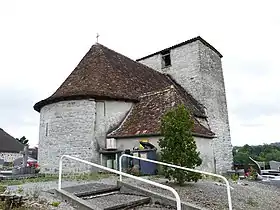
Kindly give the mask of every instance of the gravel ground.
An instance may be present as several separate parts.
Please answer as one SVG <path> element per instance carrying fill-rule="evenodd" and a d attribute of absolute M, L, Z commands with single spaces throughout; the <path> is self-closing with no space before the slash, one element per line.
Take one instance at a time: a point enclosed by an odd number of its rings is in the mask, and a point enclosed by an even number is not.
<path fill-rule="evenodd" d="M 277 187 L 263 183 L 244 180 L 241 180 L 239 184 L 231 182 L 230 184 L 232 188 L 231 191 L 233 207 L 234 210 L 259 210 L 278 210 L 280 205 L 280 191 Z M 181 187 L 166 181 L 168 180 L 153 177 L 152 180 L 161 183 L 174 187 L 179 194 L 182 201 L 190 202 L 199 206 L 217 210 L 228 208 L 226 188 L 223 184 L 210 180 L 201 180 L 196 183 L 188 183 Z M 20 185 L 23 190 L 22 194 L 28 194 L 35 198 L 38 194 L 40 200 L 44 200 L 49 204 L 58 201 L 53 194 L 49 193 L 48 190 L 57 188 L 57 181 L 52 181 L 48 182 L 28 183 Z M 101 180 L 87 182 L 85 181 L 63 181 L 62 187 L 72 186 L 87 183 L 92 183 L 101 182 L 107 184 L 116 184 L 118 177 L 115 176 Z M 125 182 L 153 191 L 158 192 L 173 197 L 173 195 L 168 191 L 143 183 L 138 182 L 130 179 L 124 179 Z M 53 207 L 49 205 L 44 209 L 69 210 L 76 209 L 62 201 L 58 207 Z M 9 191 L 17 192 L 20 186 L 8 186 Z M 38 205 L 38 202 L 34 204 Z"/>
<path fill-rule="evenodd" d="M 59 200 L 49 191 L 58 187 L 58 181 L 50 181 L 48 182 L 27 183 L 20 185 L 18 185 L 8 186 L 7 190 L 12 193 L 20 194 L 29 196 L 32 200 L 32 201 L 28 203 L 35 207 L 33 208 L 35 209 L 58 210 L 72 210 L 76 209 L 69 204 Z M 112 176 L 114 177 L 106 178 L 101 180 L 87 181 L 62 181 L 62 188 L 65 187 L 73 186 L 81 184 L 101 182 L 107 184 L 116 184 L 117 178 L 118 177 Z M 58 207 L 53 207 L 51 204 L 54 202 L 61 202 Z"/>
<path fill-rule="evenodd" d="M 280 206 L 280 193 L 279 189 L 275 186 L 269 185 L 263 183 L 243 180 L 238 183 L 240 184 L 230 182 L 232 202 L 234 210 L 258 210 L 256 209 L 265 210 L 278 210 Z M 228 209 L 228 205 L 227 194 L 225 185 L 221 184 L 221 183 L 208 180 L 201 180 L 196 183 L 188 183 L 181 187 L 172 183 L 168 183 L 166 179 L 156 179 L 154 178 L 151 180 L 168 185 L 174 188 L 178 192 L 180 196 L 182 201 L 189 202 L 208 209 L 213 209 L 217 210 L 224 209 Z M 129 183 L 133 183 L 134 186 L 137 185 L 143 188 L 170 196 L 171 197 L 175 197 L 170 192 L 153 186 L 127 179 L 125 182 Z"/>

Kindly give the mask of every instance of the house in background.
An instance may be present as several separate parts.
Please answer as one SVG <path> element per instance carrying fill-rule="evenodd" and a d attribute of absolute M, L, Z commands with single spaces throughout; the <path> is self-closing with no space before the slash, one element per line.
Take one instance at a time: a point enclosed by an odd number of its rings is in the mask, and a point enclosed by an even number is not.
<path fill-rule="evenodd" d="M 165 112 L 180 104 L 184 104 L 191 112 L 194 123 L 193 135 L 203 162 L 199 169 L 211 172 L 221 173 L 232 167 L 232 147 L 230 135 L 226 97 L 221 59 L 222 55 L 212 46 L 200 37 L 197 37 L 144 57 L 135 61 L 98 43 L 93 45 L 77 66 L 56 91 L 53 95 L 35 104 L 34 109 L 40 113 L 39 144 L 38 159 L 42 172 L 54 173 L 58 171 L 59 158 L 65 154 L 72 155 L 96 163 L 100 163 L 100 150 L 108 148 L 107 139 L 112 138 L 116 140 L 116 147 L 120 150 L 131 149 L 138 146 L 141 139 L 147 139 L 153 144 L 157 146 L 157 142 L 160 137 L 160 121 Z M 65 172 L 83 172 L 91 169 L 88 166 L 71 162 L 64 168 Z"/>
<path fill-rule="evenodd" d="M 38 147 L 33 147 L 35 148 L 29 148 L 29 157 L 30 157 L 36 160 L 38 159 Z"/>
<path fill-rule="evenodd" d="M 22 154 L 20 154 L 21 150 L 22 152 L 24 148 L 24 145 L 19 142 L 13 137 L 6 132 L 1 128 L 0 129 L 0 159 L 4 159 L 4 162 L 12 162 L 16 159 L 22 157 Z"/>

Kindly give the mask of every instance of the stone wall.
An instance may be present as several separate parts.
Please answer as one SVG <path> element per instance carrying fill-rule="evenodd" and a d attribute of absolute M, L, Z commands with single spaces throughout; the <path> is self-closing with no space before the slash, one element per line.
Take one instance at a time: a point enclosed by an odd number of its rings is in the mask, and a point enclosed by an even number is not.
<path fill-rule="evenodd" d="M 5 162 L 12 162 L 16 159 L 22 157 L 23 157 L 23 155 L 19 153 L 0 153 L 0 159 L 4 159 Z"/>
<path fill-rule="evenodd" d="M 230 129 L 229 125 L 227 104 L 224 80 L 222 67 L 222 63 L 220 57 L 213 51 L 200 42 L 199 43 L 200 68 L 201 80 L 201 102 L 205 105 L 209 123 L 211 129 L 216 135 L 218 137 L 214 139 L 213 144 L 214 151 L 216 159 L 217 172 L 220 173 L 224 172 L 230 168 L 232 164 L 233 159 L 232 154 L 232 147 L 230 133 Z"/>
<path fill-rule="evenodd" d="M 57 173 L 58 171 L 59 160 L 61 156 L 65 154 L 78 157 L 90 161 L 96 160 L 98 157 L 96 150 L 97 145 L 93 140 L 93 134 L 95 123 L 95 116 L 96 104 L 94 100 L 77 100 L 73 101 L 64 101 L 44 106 L 41 110 L 40 115 L 39 145 L 38 150 L 38 160 L 41 168 L 41 172 L 46 173 Z M 91 168 L 87 165 L 72 161 L 64 161 L 64 166 L 63 173 L 72 172 L 88 172 Z"/>
<path fill-rule="evenodd" d="M 99 146 L 99 148 L 105 148 L 106 144 L 105 146 L 107 132 L 111 130 L 116 128 L 123 120 L 128 112 L 131 108 L 132 107 L 132 103 L 119 101 L 97 101 L 96 105 L 97 109 L 96 113 L 95 132 L 95 136 Z"/>
<path fill-rule="evenodd" d="M 105 147 L 106 132 L 118 125 L 123 119 L 133 104 L 119 101 L 106 101 L 84 100 L 75 100 L 73 101 L 64 101 L 48 105 L 42 108 L 40 114 L 40 126 L 38 158 L 42 173 L 57 173 L 59 161 L 59 158 L 64 154 L 74 156 L 96 163 L 100 163 L 99 150 Z M 65 161 L 65 166 L 62 172 L 78 172 L 76 173 L 92 171 L 96 169 L 73 161 Z"/>
<path fill-rule="evenodd" d="M 232 149 L 229 126 L 226 98 L 223 75 L 221 59 L 215 52 L 198 40 L 197 41 L 175 48 L 170 51 L 171 62 L 171 66 L 162 69 L 161 60 L 161 56 L 160 54 L 138 61 L 157 70 L 164 73 L 168 73 L 174 79 L 200 102 L 205 108 L 208 118 L 208 123 L 212 131 L 216 134 L 217 138 L 213 141 L 213 145 L 217 172 L 220 173 L 224 172 L 231 167 L 232 161 Z"/>
<path fill-rule="evenodd" d="M 201 170 L 209 172 L 214 172 L 215 169 L 214 164 L 214 157 L 212 145 L 212 139 L 210 139 L 199 137 L 194 137 L 197 147 L 198 151 L 200 151 L 200 156 L 202 159 L 202 165 L 196 168 L 199 170 Z M 117 141 L 117 145 L 118 149 L 123 149 L 121 150 L 127 149 L 131 149 L 131 150 L 135 147 L 139 147 L 139 140 L 147 140 L 157 148 L 157 152 L 160 152 L 160 149 L 158 145 L 158 141 L 160 137 L 136 137 L 134 138 L 118 138 Z"/>

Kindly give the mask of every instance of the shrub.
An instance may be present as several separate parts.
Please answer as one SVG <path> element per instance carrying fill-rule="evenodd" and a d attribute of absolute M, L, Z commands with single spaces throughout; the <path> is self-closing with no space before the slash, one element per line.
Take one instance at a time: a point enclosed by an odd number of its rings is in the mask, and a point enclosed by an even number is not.
<path fill-rule="evenodd" d="M 181 105 L 167 112 L 163 117 L 161 121 L 161 135 L 164 137 L 159 140 L 159 145 L 161 149 L 161 161 L 193 169 L 197 166 L 201 165 L 202 161 L 199 156 L 200 154 L 197 150 L 196 143 L 192 135 L 192 131 L 194 123 L 188 110 L 182 105 Z M 168 167 L 163 167 L 164 174 L 169 180 L 173 179 L 181 185 L 185 182 L 193 181 L 197 182 L 201 177 L 201 175 L 197 173 L 185 171 L 180 169 L 176 169 Z"/>

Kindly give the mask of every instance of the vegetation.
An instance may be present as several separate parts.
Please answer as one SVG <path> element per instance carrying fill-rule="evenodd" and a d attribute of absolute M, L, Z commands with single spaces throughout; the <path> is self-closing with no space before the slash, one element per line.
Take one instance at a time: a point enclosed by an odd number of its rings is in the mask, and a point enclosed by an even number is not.
<path fill-rule="evenodd" d="M 20 139 L 16 138 L 16 140 L 25 145 L 27 145 L 29 140 L 27 140 L 25 136 L 22 136 Z"/>
<path fill-rule="evenodd" d="M 189 111 L 182 105 L 181 105 L 167 112 L 163 117 L 161 121 L 161 134 L 163 138 L 159 140 L 159 145 L 161 149 L 160 157 L 163 162 L 165 162 L 189 168 L 194 168 L 197 166 L 201 165 L 202 161 L 197 150 L 196 142 L 193 137 L 192 132 L 194 122 L 191 118 Z M 163 173 L 169 180 L 173 179 L 181 185 L 185 182 L 193 181 L 197 181 L 201 178 L 201 174 L 181 170 L 168 167 L 163 167 Z"/>
<path fill-rule="evenodd" d="M 51 205 L 55 207 L 58 207 L 59 206 L 61 202 L 55 201 L 54 202 L 53 201 Z"/>
<path fill-rule="evenodd" d="M 1 190 L 1 186 L 4 185 L 21 185 L 25 183 L 47 182 L 50 181 L 57 181 L 58 179 L 58 175 L 47 175 L 43 176 L 34 178 L 28 178 L 16 180 L 1 180 L 0 183 L 0 192 Z M 63 175 L 62 179 L 64 180 L 68 180 L 72 181 L 73 180 L 77 181 L 86 180 L 98 180 L 104 178 L 108 178 L 106 177 L 112 176 L 112 174 L 100 173 L 85 173 L 83 174 L 74 174 L 70 176 L 71 175 Z"/>
<path fill-rule="evenodd" d="M 231 177 L 232 180 L 234 181 L 238 181 L 239 177 L 240 176 L 236 174 L 232 174 Z"/>
<path fill-rule="evenodd" d="M 266 144 L 254 146 L 251 146 L 247 144 L 241 147 L 237 147 L 237 146 L 233 148 L 233 159 L 235 164 L 246 164 L 250 163 L 249 156 L 258 161 L 267 163 L 272 160 L 279 161 L 280 161 L 280 143 L 275 143 L 271 144 Z"/>
<path fill-rule="evenodd" d="M 7 187 L 8 186 L 2 185 L 0 185 L 0 194 L 4 193 L 6 191 Z"/>

